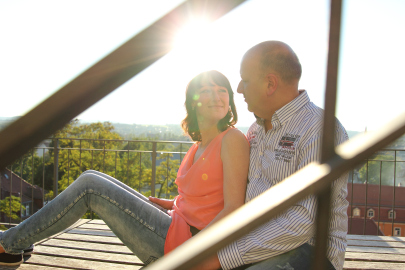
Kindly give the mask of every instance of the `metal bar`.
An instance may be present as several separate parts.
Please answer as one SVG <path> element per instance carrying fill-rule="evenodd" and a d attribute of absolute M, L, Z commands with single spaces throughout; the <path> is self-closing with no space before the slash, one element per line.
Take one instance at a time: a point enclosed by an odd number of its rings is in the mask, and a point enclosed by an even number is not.
<path fill-rule="evenodd" d="M 142 171 L 142 164 L 141 159 L 142 161 L 141 154 L 142 154 L 140 151 L 139 156 L 139 178 L 138 191 L 140 192 L 141 187 Z"/>
<path fill-rule="evenodd" d="M 151 196 L 155 197 L 155 192 L 156 174 L 156 166 L 157 148 L 157 142 L 153 142 L 152 145 L 152 171 L 151 188 Z"/>
<path fill-rule="evenodd" d="M 128 145 L 128 150 L 127 154 L 128 152 L 127 159 L 127 171 L 126 180 L 128 184 L 129 182 L 129 170 L 130 156 L 129 147 Z"/>
<path fill-rule="evenodd" d="M 381 194 L 382 174 L 382 160 L 380 163 L 380 170 L 379 187 L 379 191 L 378 208 L 378 217 L 377 234 L 375 235 L 379 235 L 380 221 L 380 208 Z"/>
<path fill-rule="evenodd" d="M 80 144 L 79 157 L 79 168 L 80 166 L 79 170 L 82 172 L 83 172 L 82 167 L 82 140 L 80 140 Z"/>
<path fill-rule="evenodd" d="M 31 204 L 32 214 L 34 214 L 34 151 L 32 148 L 31 156 L 32 160 L 31 165 L 32 163 L 31 172 L 32 173 L 31 180 L 32 180 L 31 183 L 32 184 L 31 189 Z"/>
<path fill-rule="evenodd" d="M 169 173 L 169 155 L 167 155 L 167 170 L 166 185 L 166 192 L 165 197 L 167 200 L 168 194 L 168 189 Z"/>
<path fill-rule="evenodd" d="M 70 184 L 70 149 L 68 149 L 68 187 Z"/>
<path fill-rule="evenodd" d="M 22 187 L 23 183 L 22 178 L 23 180 L 23 157 L 21 157 L 20 162 L 20 204 L 21 202 L 20 207 L 20 220 L 22 220 L 22 214 L 23 198 Z"/>
<path fill-rule="evenodd" d="M 45 138 L 60 129 L 72 119 L 130 79 L 151 65 L 171 50 L 176 31 L 190 18 L 204 17 L 209 20 L 216 20 L 246 0 L 190 0 L 181 4 L 145 29 L 63 87 L 57 92 L 25 115 L 6 127 L 0 134 L 0 171 L 30 149 L 38 144 Z"/>
<path fill-rule="evenodd" d="M 45 182 L 44 184 L 45 180 L 45 149 L 43 149 L 42 162 L 42 206 L 44 206 L 45 198 Z"/>
<path fill-rule="evenodd" d="M 117 178 L 116 174 L 117 166 L 117 153 L 119 152 L 115 151 L 115 166 L 114 173 L 114 177 Z"/>
<path fill-rule="evenodd" d="M 10 171 L 10 189 L 9 196 L 10 210 L 9 215 L 10 213 L 9 222 L 9 226 L 11 223 L 11 208 L 12 202 L 11 200 L 12 196 L 11 198 L 12 194 L 12 187 L 13 171 L 13 164 L 11 164 Z"/>
<path fill-rule="evenodd" d="M 54 146 L 54 175 L 53 192 L 54 192 L 53 197 L 55 198 L 58 194 L 58 158 L 59 157 L 58 150 L 59 139 L 55 139 Z"/>
<path fill-rule="evenodd" d="M 209 227 L 205 229 L 169 254 L 146 268 L 148 270 L 173 269 L 189 269 L 227 245 L 259 226 L 297 202 L 308 196 L 322 191 L 340 176 L 342 172 L 350 170 L 362 162 L 368 157 L 405 133 L 405 113 L 403 113 L 375 132 L 361 134 L 336 147 L 336 155 L 323 164 L 311 164 L 287 178 L 282 182 L 257 197 L 226 217 Z"/>
<path fill-rule="evenodd" d="M 396 194 L 395 190 L 396 186 L 396 163 L 395 161 L 394 163 L 394 176 L 393 193 L 393 211 L 392 224 L 391 228 L 392 230 L 392 234 L 390 235 L 394 235 L 394 225 L 395 209 L 395 202 Z M 397 154 L 395 150 L 394 159 L 396 162 L 397 156 Z"/>
<path fill-rule="evenodd" d="M 351 171 L 352 176 L 351 187 L 351 206 L 350 204 L 351 209 L 350 211 L 351 215 L 350 219 L 349 232 L 348 231 L 349 235 L 351 232 L 353 216 L 353 203 L 354 203 L 353 199 L 354 195 L 353 196 L 354 189 L 353 180 L 354 174 L 354 170 Z"/>
<path fill-rule="evenodd" d="M 324 115 L 322 140 L 321 159 L 321 163 L 325 162 L 335 155 L 335 121 L 336 102 L 338 71 L 340 36 L 341 14 L 341 0 L 331 0 L 330 13 L 328 62 L 327 69 L 326 85 L 324 106 L 325 110 Z M 330 210 L 331 186 L 330 186 L 318 194 L 318 204 L 316 218 L 316 236 L 315 255 L 312 264 L 313 268 L 321 270 L 326 269 L 327 263 L 327 253 L 328 233 L 330 222 Z"/>
<path fill-rule="evenodd" d="M 104 140 L 103 151 L 103 171 L 102 171 L 104 174 L 105 170 L 105 153 L 106 155 L 105 146 L 105 142 Z"/>
<path fill-rule="evenodd" d="M 367 209 L 368 201 L 368 179 L 369 165 L 369 161 L 367 158 L 367 160 L 366 167 L 367 165 L 366 174 L 366 178 L 365 199 L 365 213 L 364 218 L 363 231 L 363 235 L 365 235 L 366 229 L 366 221 L 368 213 Z"/>

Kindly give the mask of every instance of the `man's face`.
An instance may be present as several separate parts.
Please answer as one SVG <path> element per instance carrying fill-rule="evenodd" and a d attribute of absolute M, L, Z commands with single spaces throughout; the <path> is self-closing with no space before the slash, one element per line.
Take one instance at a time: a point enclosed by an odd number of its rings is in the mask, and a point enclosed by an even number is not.
<path fill-rule="evenodd" d="M 238 86 L 237 92 L 243 94 L 246 102 L 248 106 L 248 110 L 254 113 L 261 118 L 262 111 L 261 107 L 265 106 L 264 98 L 266 97 L 267 84 L 262 70 L 260 66 L 260 60 L 258 56 L 254 54 L 245 55 L 242 61 L 240 70 L 241 80 Z"/>

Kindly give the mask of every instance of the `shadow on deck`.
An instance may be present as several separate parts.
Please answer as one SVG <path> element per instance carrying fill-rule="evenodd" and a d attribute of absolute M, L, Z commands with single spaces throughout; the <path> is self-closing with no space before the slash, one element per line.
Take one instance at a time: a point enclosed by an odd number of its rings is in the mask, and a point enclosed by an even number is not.
<path fill-rule="evenodd" d="M 103 269 L 140 269 L 143 265 L 141 261 L 116 237 L 102 220 L 96 220 L 82 219 L 63 232 L 55 235 L 40 242 L 36 243 L 34 254 L 27 258 L 26 262 L 18 267 L 2 267 L 1 269 Z M 405 269 L 405 237 L 370 236 L 356 235 L 348 235 L 348 244 L 344 269 Z"/>

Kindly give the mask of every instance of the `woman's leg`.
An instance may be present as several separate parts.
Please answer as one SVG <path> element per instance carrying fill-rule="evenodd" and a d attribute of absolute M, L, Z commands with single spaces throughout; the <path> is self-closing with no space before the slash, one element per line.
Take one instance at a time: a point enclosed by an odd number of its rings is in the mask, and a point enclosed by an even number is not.
<path fill-rule="evenodd" d="M 17 254 L 22 253 L 22 250 L 30 245 L 65 229 L 81 218 L 86 211 L 90 209 L 99 215 L 119 238 L 144 262 L 150 262 L 163 255 L 165 238 L 171 222 L 170 216 L 145 201 L 142 195 L 131 189 L 117 180 L 98 172 L 89 171 L 84 173 L 65 190 L 53 200 L 28 219 L 17 226 L 0 234 L 0 243 L 7 253 Z"/>

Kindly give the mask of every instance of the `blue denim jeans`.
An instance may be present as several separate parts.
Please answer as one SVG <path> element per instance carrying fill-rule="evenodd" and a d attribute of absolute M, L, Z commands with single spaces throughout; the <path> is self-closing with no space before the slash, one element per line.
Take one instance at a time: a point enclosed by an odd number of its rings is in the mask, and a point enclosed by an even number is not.
<path fill-rule="evenodd" d="M 23 249 L 38 241 L 51 236 L 67 228 L 83 216 L 89 208 L 100 216 L 120 240 L 141 260 L 145 263 L 149 263 L 164 255 L 164 245 L 167 232 L 171 222 L 171 217 L 165 212 L 152 205 L 150 201 L 145 197 L 119 181 L 105 174 L 95 171 L 86 171 L 63 192 L 28 219 L 18 225 L 0 234 L 0 244 L 7 253 L 16 254 L 22 253 Z"/>
<path fill-rule="evenodd" d="M 295 249 L 277 256 L 268 259 L 254 264 L 248 267 L 242 268 L 248 270 L 301 270 L 307 270 L 312 269 L 311 265 L 314 252 L 314 247 L 308 244 L 303 244 L 303 245 Z M 328 260 L 328 264 L 326 270 L 336 270 Z"/>

